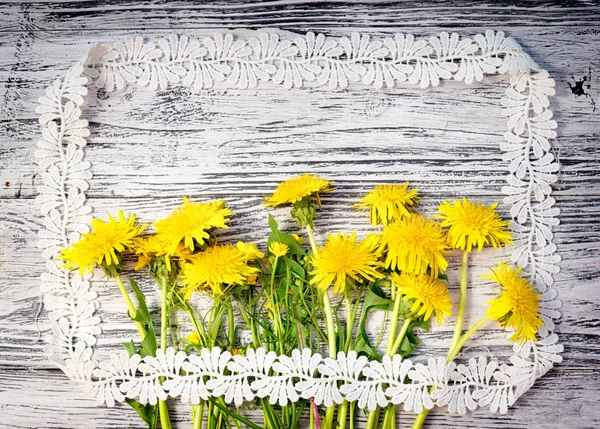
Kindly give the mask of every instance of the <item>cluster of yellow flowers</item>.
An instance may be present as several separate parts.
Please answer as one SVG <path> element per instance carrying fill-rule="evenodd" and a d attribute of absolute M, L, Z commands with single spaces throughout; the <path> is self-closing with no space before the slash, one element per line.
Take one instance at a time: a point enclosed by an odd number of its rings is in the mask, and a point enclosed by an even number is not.
<path fill-rule="evenodd" d="M 438 208 L 439 213 L 435 215 L 442 223 L 426 218 L 415 211 L 418 200 L 418 189 L 409 189 L 409 183 L 401 184 L 378 185 L 354 207 L 370 211 L 370 221 L 373 226 L 384 225 L 381 234 L 371 234 L 358 243 L 354 232 L 350 237 L 346 234 L 329 235 L 325 245 L 313 254 L 314 277 L 311 282 L 321 288 L 327 288 L 333 284 L 335 293 L 345 291 L 348 277 L 358 282 L 383 278 L 382 269 L 402 272 L 393 276 L 396 285 L 408 300 L 415 299 L 415 310 L 418 306 L 427 319 L 434 314 L 441 324 L 442 315 L 450 315 L 451 301 L 445 284 L 436 278 L 448 267 L 446 256 L 450 248 L 471 252 L 474 247 L 480 252 L 486 244 L 496 247 L 512 243 L 509 222 L 502 219 L 496 211 L 497 203 L 490 206 L 466 200 L 443 201 Z M 506 326 L 518 329 L 512 339 L 516 341 L 535 340 L 535 334 L 542 322 L 538 315 L 539 299 L 529 281 L 519 276 L 521 269 L 512 269 L 501 260 L 498 267 L 493 270 L 493 276 L 486 276 L 500 285 L 499 297 L 490 302 L 489 316 Z M 281 183 L 274 194 L 267 199 L 267 205 L 273 206 L 296 203 L 307 197 L 334 190 L 331 182 L 307 174 Z"/>
<path fill-rule="evenodd" d="M 217 243 L 213 231 L 228 228 L 233 214 L 224 201 L 192 202 L 187 199 L 167 217 L 154 223 L 154 233 L 142 235 L 148 228 L 136 223 L 134 214 L 127 218 L 120 210 L 117 217 L 108 216 L 108 222 L 94 219 L 89 233 L 60 253 L 66 268 L 86 273 L 98 265 L 117 282 L 143 339 L 151 327 L 136 317 L 136 310 L 120 277 L 124 252 L 137 256 L 136 270 L 146 267 L 162 288 L 161 348 L 166 348 L 170 312 L 176 307 L 187 310 L 197 331 L 186 338 L 189 344 L 205 347 L 220 344 L 221 316 L 228 314 L 226 346 L 236 353 L 244 352 L 236 343 L 231 298 L 245 299 L 238 310 L 251 327 L 255 347 L 265 344 L 281 353 L 285 352 L 284 342 L 293 340 L 298 347 L 306 347 L 306 332 L 289 321 L 304 311 L 304 321 L 296 320 L 297 325 L 310 321 L 315 332 L 326 341 L 333 357 L 339 349 L 347 353 L 355 346 L 354 325 L 359 302 L 369 285 L 389 285 L 389 299 L 393 309 L 386 354 L 409 353 L 415 347 L 402 347 L 415 324 L 427 322 L 433 317 L 440 326 L 452 313 L 452 298 L 446 285 L 447 255 L 453 248 L 462 251 L 460 295 L 454 332 L 447 359 L 453 359 L 476 329 L 491 319 L 516 330 L 511 341 L 534 341 L 542 321 L 539 315 L 539 295 L 521 272 L 502 261 L 486 277 L 500 286 L 483 319 L 463 334 L 463 322 L 467 300 L 468 256 L 474 250 L 480 251 L 486 246 L 500 247 L 512 243 L 509 225 L 496 211 L 497 203 L 490 206 L 466 200 L 442 201 L 433 219 L 418 213 L 419 194 L 408 183 L 377 185 L 353 207 L 369 212 L 370 221 L 376 231 L 359 240 L 355 232 L 328 234 L 322 245 L 318 245 L 314 233 L 317 210 L 322 207 L 321 195 L 334 191 L 333 182 L 307 174 L 281 182 L 263 204 L 270 207 L 292 205 L 291 215 L 308 234 L 311 253 L 301 248 L 304 240 L 298 235 L 281 233 L 272 225 L 273 233 L 268 240 L 267 259 L 254 243 Z M 194 292 L 211 292 L 216 303 L 206 329 L 192 310 L 188 301 Z M 256 315 L 248 308 L 262 302 L 261 309 L 269 318 L 271 340 L 261 340 L 260 333 L 267 326 L 262 322 L 255 325 Z M 329 288 L 345 301 L 345 329 L 330 304 Z M 345 429 L 348 406 L 344 403 L 337 412 L 339 428 Z M 318 305 L 324 319 L 327 333 L 320 330 L 312 305 Z M 326 412 L 323 424 L 324 429 L 333 427 L 334 410 L 331 406 Z M 374 428 L 380 416 L 378 411 L 369 414 L 367 428 Z M 161 404 L 161 422 L 169 428 L 167 405 Z M 383 428 L 394 414 L 395 406 L 388 406 Z M 294 421 L 292 411 L 282 413 L 282 421 Z M 263 301 L 252 295 L 254 289 L 265 291 Z M 316 286 L 314 297 L 309 290 Z M 426 412 L 419 418 L 422 425 Z"/>

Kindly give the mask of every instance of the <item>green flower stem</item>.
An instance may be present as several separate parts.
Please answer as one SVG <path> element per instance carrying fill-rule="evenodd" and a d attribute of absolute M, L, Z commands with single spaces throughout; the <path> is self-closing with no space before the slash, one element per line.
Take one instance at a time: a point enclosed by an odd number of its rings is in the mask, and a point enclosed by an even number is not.
<path fill-rule="evenodd" d="M 430 410 L 426 409 L 424 409 L 415 419 L 412 426 L 412 429 L 421 429 L 424 422 Z"/>
<path fill-rule="evenodd" d="M 329 355 L 332 359 L 335 359 L 337 355 L 336 344 L 336 335 L 334 327 L 333 313 L 329 296 L 328 291 L 326 290 L 322 292 L 323 306 L 326 319 L 327 335 L 328 339 Z M 322 428 L 325 429 L 330 429 L 332 428 L 335 411 L 335 406 L 331 406 L 326 409 L 326 413 L 323 421 Z"/>
<path fill-rule="evenodd" d="M 376 409 L 370 412 L 367 421 L 365 428 L 366 429 L 375 429 L 379 420 L 380 410 L 378 406 Z"/>
<path fill-rule="evenodd" d="M 354 319 L 355 313 L 348 293 L 346 293 L 345 300 L 346 324 L 346 337 L 344 347 L 344 351 L 346 354 L 350 351 L 350 347 L 352 343 Z"/>
<path fill-rule="evenodd" d="M 396 353 L 401 343 L 405 336 L 412 319 L 408 318 L 405 319 L 400 331 L 395 341 L 394 338 L 396 333 L 401 302 L 401 294 L 396 294 L 394 301 L 394 306 L 390 329 L 386 351 L 386 355 L 391 357 Z M 374 429 L 377 425 L 380 413 L 380 409 L 378 408 L 370 413 L 366 425 L 366 429 Z M 390 406 L 386 410 L 385 418 L 389 419 L 388 415 L 390 412 Z M 395 407 L 393 411 L 395 415 Z M 385 423 L 383 427 L 385 428 Z"/>
<path fill-rule="evenodd" d="M 121 293 L 125 301 L 128 308 L 129 314 L 131 318 L 135 318 L 137 313 L 133 303 L 121 278 L 117 273 L 114 278 L 119 287 Z M 142 341 L 143 341 L 146 336 L 146 331 L 142 323 L 136 321 L 135 324 L 140 336 Z"/>
<path fill-rule="evenodd" d="M 409 316 L 404 321 L 399 333 L 388 354 L 390 357 L 396 354 L 405 337 L 409 327 L 412 320 Z M 390 429 L 395 427 L 396 406 L 391 404 L 386 407 L 383 425 L 382 427 L 385 429 Z M 398 297 L 401 295 L 397 295 L 397 299 Z"/>
<path fill-rule="evenodd" d="M 333 313 L 329 296 L 327 289 L 326 291 L 322 291 L 322 296 L 324 311 L 326 319 L 326 323 L 328 342 L 329 357 L 335 360 L 337 355 L 336 344 L 336 335 L 334 325 Z"/>
<path fill-rule="evenodd" d="M 349 429 L 355 429 L 356 403 L 357 402 L 352 402 L 350 405 L 350 425 Z"/>
<path fill-rule="evenodd" d="M 161 292 L 162 297 L 161 308 L 161 325 L 160 344 L 162 352 L 166 352 L 167 344 L 167 326 L 168 322 L 167 305 L 167 285 L 168 287 L 167 279 L 163 278 Z M 162 429 L 171 429 L 171 425 L 167 402 L 163 400 L 159 400 L 159 413 Z M 163 380 L 160 380 L 162 385 Z"/>
<path fill-rule="evenodd" d="M 449 350 L 453 350 L 461 337 L 467 300 L 468 271 L 468 262 L 469 252 L 463 249 L 462 258 L 460 286 L 460 292 L 459 305 L 455 327 L 451 343 Z"/>
<path fill-rule="evenodd" d="M 449 362 L 455 358 L 462 349 L 467 340 L 480 328 L 488 321 L 492 319 L 487 315 L 482 318 L 476 323 L 463 335 L 461 337 L 454 348 L 449 351 L 447 361 Z"/>
<path fill-rule="evenodd" d="M 450 349 L 447 356 L 447 363 L 453 360 L 458 354 L 468 339 L 481 327 L 488 321 L 490 320 L 490 317 L 486 315 L 476 323 L 463 335 L 459 339 L 454 347 L 455 348 Z M 421 429 L 424 422 L 430 410 L 424 409 L 415 419 L 412 426 L 412 429 Z M 430 389 L 430 393 L 431 391 L 434 389 Z"/>
<path fill-rule="evenodd" d="M 233 309 L 233 304 L 230 299 L 230 301 L 227 310 L 228 320 L 227 318 L 228 338 L 229 346 L 233 351 L 233 347 L 235 340 L 235 323 Z"/>
<path fill-rule="evenodd" d="M 283 326 L 281 319 L 281 315 L 278 310 L 279 310 L 279 305 L 275 288 L 275 273 L 279 259 L 276 255 L 272 270 L 270 284 L 270 300 L 273 307 L 273 323 L 276 335 L 278 340 L 279 354 L 282 355 L 284 354 L 283 343 L 283 337 L 284 333 Z"/>
<path fill-rule="evenodd" d="M 395 405 L 390 404 L 386 409 L 382 426 L 382 428 L 387 429 L 391 429 L 395 427 L 396 407 Z"/>
<path fill-rule="evenodd" d="M 401 294 L 396 294 L 394 301 L 394 307 L 392 315 L 392 318 L 390 322 L 390 330 L 388 340 L 388 344 L 386 350 L 386 355 L 391 356 L 393 355 L 392 351 L 393 347 L 393 339 L 396 335 L 397 325 L 398 325 L 399 313 L 401 305 Z M 394 286 L 392 283 L 392 290 Z"/>
<path fill-rule="evenodd" d="M 409 326 L 412 321 L 411 317 L 407 317 L 404 321 L 404 322 L 396 339 L 392 347 L 390 356 L 392 356 L 396 354 L 408 330 Z"/>
<path fill-rule="evenodd" d="M 315 255 L 318 253 L 318 250 L 314 236 L 314 231 L 312 227 L 313 226 L 307 225 L 306 227 L 307 233 L 311 247 L 312 251 Z"/>
<path fill-rule="evenodd" d="M 352 306 L 351 300 L 348 292 L 346 292 L 345 297 L 346 325 L 346 337 L 344 347 L 344 351 L 347 355 L 350 350 L 350 347 L 352 343 L 353 331 L 354 320 L 356 312 L 356 307 Z M 348 402 L 344 401 L 338 408 L 338 416 L 337 418 L 339 429 L 346 429 L 348 408 Z"/>
<path fill-rule="evenodd" d="M 196 406 L 193 406 L 194 415 L 193 416 L 193 429 L 200 429 L 202 428 L 202 424 L 204 411 L 204 401 L 200 401 L 200 404 Z"/>

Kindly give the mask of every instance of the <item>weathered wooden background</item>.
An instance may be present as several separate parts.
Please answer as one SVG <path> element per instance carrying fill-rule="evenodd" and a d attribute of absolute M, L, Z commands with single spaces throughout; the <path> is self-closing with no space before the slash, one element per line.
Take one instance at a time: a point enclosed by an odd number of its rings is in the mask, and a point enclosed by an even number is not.
<path fill-rule="evenodd" d="M 45 359 L 34 320 L 39 304 L 39 276 L 45 268 L 35 242 L 43 219 L 34 201 L 40 180 L 33 156 L 39 129 L 35 112 L 36 100 L 47 86 L 98 41 L 114 42 L 131 33 L 156 38 L 172 32 L 198 37 L 229 29 L 279 28 L 287 34 L 314 31 L 337 36 L 359 31 L 379 35 L 402 31 L 425 37 L 445 30 L 471 36 L 488 28 L 503 30 L 515 38 L 556 81 L 557 94 L 552 105 L 559 127 L 555 151 L 561 165 L 561 178 L 553 193 L 563 214 L 554 239 L 564 260 L 555 281 L 563 303 L 563 316 L 557 329 L 565 346 L 564 361 L 539 382 L 505 415 L 491 415 L 484 409 L 459 418 L 440 410 L 431 413 L 427 427 L 562 428 L 595 428 L 600 426 L 600 345 L 600 256 L 600 192 L 599 185 L 600 101 L 600 2 L 498 1 L 321 2 L 288 0 L 264 2 L 221 1 L 195 5 L 185 2 L 137 1 L 0 2 L 0 428 L 142 428 L 139 418 L 127 407 L 101 408 Z M 505 169 L 499 148 L 505 126 L 498 104 L 508 80 L 498 76 L 469 86 L 451 81 L 425 91 L 407 85 L 380 91 L 355 85 L 344 91 L 306 89 L 289 91 L 267 84 L 256 90 L 213 89 L 196 94 L 183 90 L 153 93 L 129 89 L 125 94 L 108 97 L 92 90 L 85 113 L 93 134 L 85 151 L 95 173 L 87 197 L 98 216 L 121 209 L 138 213 L 145 221 L 155 220 L 177 205 L 184 194 L 197 199 L 226 196 L 238 215 L 226 237 L 263 241 L 267 214 L 258 202 L 278 181 L 299 173 L 313 172 L 336 181 L 339 191 L 327 198 L 318 227 L 321 234 L 329 230 L 367 230 L 366 218 L 350 214 L 349 205 L 374 184 L 384 181 L 410 181 L 422 191 L 424 211 L 432 212 L 441 198 L 466 195 L 489 202 L 499 200 Z M 104 322 L 99 354 L 116 349 L 132 332 L 113 286 L 98 279 Z M 484 310 L 477 306 L 492 295 L 479 275 L 504 252 L 486 252 L 473 259 L 471 319 Z M 476 338 L 467 356 L 491 350 L 502 359 L 511 352 L 498 328 L 490 325 Z M 425 336 L 421 355 L 442 354 L 451 336 L 447 326 Z M 172 411 L 178 428 L 189 427 L 189 407 L 178 406 Z M 414 416 L 400 413 L 399 427 L 408 427 Z M 39 327 L 44 334 L 49 326 L 42 311 Z M 284 210 L 275 213 L 285 225 Z"/>

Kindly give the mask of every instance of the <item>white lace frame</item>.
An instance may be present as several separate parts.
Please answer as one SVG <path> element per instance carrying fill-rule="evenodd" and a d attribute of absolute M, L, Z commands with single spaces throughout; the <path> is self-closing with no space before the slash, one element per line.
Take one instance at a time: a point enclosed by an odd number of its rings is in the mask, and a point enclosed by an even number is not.
<path fill-rule="evenodd" d="M 502 32 L 487 31 L 468 39 L 446 33 L 420 40 L 407 33 L 378 39 L 355 33 L 349 37 L 335 38 L 311 33 L 288 40 L 273 32 L 257 32 L 254 37 L 240 39 L 229 33 L 197 40 L 174 34 L 155 43 L 129 37 L 112 45 L 95 45 L 87 56 L 47 88 L 37 110 L 43 133 L 35 156 L 44 175 L 37 200 L 45 217 L 39 244 L 49 270 L 42 275 L 42 292 L 53 323 L 46 350 L 70 378 L 87 386 L 100 402 L 112 406 L 128 397 L 150 405 L 168 397 L 180 397 L 182 402 L 195 404 L 210 397 L 224 396 L 225 402 L 238 404 L 267 396 L 271 403 L 283 405 L 305 397 L 327 406 L 344 401 L 357 401 L 359 408 L 372 409 L 394 403 L 416 412 L 447 404 L 449 412 L 462 414 L 481 405 L 503 413 L 561 358 L 562 348 L 553 329 L 560 305 L 552 276 L 560 270 L 551 228 L 560 221 L 551 190 L 559 167 L 550 150 L 550 140 L 557 136 L 548 97 L 554 94 L 554 82 L 517 43 Z M 164 90 L 176 84 L 197 89 L 210 88 L 216 80 L 238 88 L 256 87 L 260 81 L 271 81 L 287 88 L 302 87 L 307 80 L 332 89 L 345 87 L 352 81 L 379 88 L 394 86 L 397 81 L 436 87 L 443 78 L 469 83 L 482 80 L 485 74 L 511 74 L 509 87 L 502 101 L 504 115 L 508 117 L 508 128 L 502 148 L 509 172 L 504 201 L 511 206 L 515 239 L 512 261 L 523 267 L 542 295 L 540 313 L 545 325 L 539 329 L 539 341 L 517 345 L 508 365 L 483 356 L 469 361 L 467 365 L 446 362 L 446 357 L 429 358 L 428 364 L 415 364 L 397 355 L 379 362 L 356 356 L 354 352 L 331 359 L 304 349 L 283 357 L 260 349 L 236 356 L 218 349 L 187 355 L 171 348 L 155 357 L 128 356 L 125 351 L 112 355 L 109 361 L 98 362 L 93 359 L 93 348 L 101 331 L 96 292 L 92 291 L 88 279 L 61 269 L 55 258 L 59 251 L 89 229 L 91 208 L 84 204 L 92 167 L 84 158 L 85 138 L 89 136 L 88 121 L 80 119 L 88 84 L 113 92 L 134 84 Z"/>

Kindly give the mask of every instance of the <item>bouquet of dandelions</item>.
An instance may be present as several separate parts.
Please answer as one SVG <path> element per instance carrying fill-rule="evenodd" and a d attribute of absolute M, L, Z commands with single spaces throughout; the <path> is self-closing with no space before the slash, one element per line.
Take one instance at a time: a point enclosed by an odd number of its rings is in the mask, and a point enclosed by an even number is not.
<path fill-rule="evenodd" d="M 518 270 L 500 261 L 487 277 L 499 285 L 484 317 L 464 332 L 463 323 L 468 297 L 468 265 L 470 252 L 488 245 L 498 247 L 512 242 L 507 223 L 491 207 L 465 200 L 443 201 L 434 221 L 417 213 L 418 191 L 405 185 L 378 185 L 354 207 L 369 211 L 371 224 L 378 230 L 359 241 L 356 233 L 329 235 L 321 246 L 314 236 L 314 220 L 321 203 L 320 195 L 333 191 L 332 182 L 307 174 L 282 182 L 264 204 L 270 207 L 291 205 L 291 215 L 301 229 L 291 233 L 281 232 L 273 216 L 269 216 L 270 233 L 263 253 L 254 243 L 218 243 L 214 231 L 227 228 L 233 214 L 224 201 L 192 202 L 187 199 L 166 218 L 155 222 L 153 234 L 143 234 L 147 229 L 119 212 L 117 218 L 109 216 L 107 222 L 94 218 L 90 233 L 60 252 L 66 268 L 91 272 L 96 265 L 117 283 L 140 338 L 123 345 L 129 353 L 153 357 L 159 348 L 164 351 L 168 344 L 190 353 L 217 346 L 236 355 L 258 347 L 283 355 L 306 348 L 332 356 L 353 351 L 370 359 L 382 359 L 379 349 L 389 356 L 411 354 L 419 344 L 418 329 L 427 330 L 432 317 L 440 326 L 452 310 L 452 300 L 446 285 L 447 254 L 452 248 L 462 251 L 460 294 L 454 332 L 447 353 L 448 362 L 456 357 L 474 332 L 491 319 L 516 330 L 511 341 L 533 340 L 542 322 L 538 314 L 540 296 Z M 274 429 L 299 427 L 300 417 L 307 412 L 311 429 L 354 428 L 357 415 L 356 403 L 345 403 L 322 410 L 309 398 L 278 407 L 265 398 L 243 408 L 261 408 L 263 416 L 262 422 L 251 422 L 244 409 L 231 407 L 222 397 L 209 399 L 192 406 L 193 428 L 219 429 L 244 427 Z M 127 253 L 138 257 L 135 270 L 146 269 L 160 290 L 161 304 L 156 322 L 146 304 L 145 294 L 131 278 L 128 287 L 122 282 L 123 260 Z M 153 405 L 126 399 L 151 428 L 171 428 L 168 405 L 164 399 Z M 396 428 L 396 405 L 368 412 L 366 428 Z M 364 325 L 373 311 L 385 311 L 391 318 L 387 330 L 382 329 L 376 339 L 368 336 Z M 202 314 L 192 304 L 195 293 L 211 296 L 212 308 Z M 420 428 L 429 412 L 425 411 L 416 417 L 413 428 Z M 249 331 L 251 341 L 242 342 L 239 326 Z M 192 332 L 181 332 L 188 325 Z M 304 246 L 304 234 L 310 246 Z"/>

